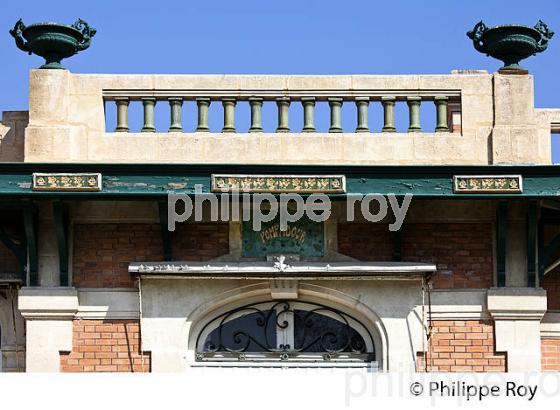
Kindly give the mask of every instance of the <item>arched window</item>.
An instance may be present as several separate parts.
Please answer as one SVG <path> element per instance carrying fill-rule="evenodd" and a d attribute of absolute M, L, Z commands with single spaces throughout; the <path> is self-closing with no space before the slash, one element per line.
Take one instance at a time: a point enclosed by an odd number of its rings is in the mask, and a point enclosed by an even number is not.
<path fill-rule="evenodd" d="M 196 347 L 196 361 L 244 361 L 277 362 L 349 362 L 366 364 L 375 361 L 375 347 L 373 338 L 370 332 L 360 321 L 340 310 L 316 303 L 285 300 L 255 303 L 236 308 L 220 315 L 206 324 L 198 336 Z"/>

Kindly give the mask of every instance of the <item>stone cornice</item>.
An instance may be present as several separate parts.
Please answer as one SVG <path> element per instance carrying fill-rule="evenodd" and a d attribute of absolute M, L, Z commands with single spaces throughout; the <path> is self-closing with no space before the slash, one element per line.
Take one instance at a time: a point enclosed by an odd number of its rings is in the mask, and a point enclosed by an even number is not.
<path fill-rule="evenodd" d="M 492 288 L 488 290 L 487 297 L 488 310 L 491 316 L 495 320 L 541 320 L 546 312 L 547 306 L 546 291 L 542 289 L 528 288 L 509 288 Z"/>
<path fill-rule="evenodd" d="M 78 288 L 79 309 L 75 315 L 75 319 L 103 320 L 126 319 L 140 319 L 139 298 L 139 294 L 137 289 L 120 288 Z"/>
<path fill-rule="evenodd" d="M 546 313 L 541 322 L 541 337 L 544 339 L 560 339 L 560 311 L 550 311 Z"/>
<path fill-rule="evenodd" d="M 78 294 L 75 288 L 67 287 L 25 287 L 19 290 L 18 303 L 18 307 L 23 317 L 27 320 L 72 320 L 75 316 L 78 310 Z"/>
<path fill-rule="evenodd" d="M 275 262 L 186 262 L 155 262 L 133 263 L 129 266 L 129 273 L 150 277 L 173 277 L 227 279 L 234 278 L 267 279 L 285 279 L 289 278 L 298 279 L 346 278 L 350 279 L 363 278 L 418 278 L 424 274 L 436 271 L 436 266 L 432 264 L 395 262 L 374 263 L 362 262 L 288 262 L 280 256 Z"/>

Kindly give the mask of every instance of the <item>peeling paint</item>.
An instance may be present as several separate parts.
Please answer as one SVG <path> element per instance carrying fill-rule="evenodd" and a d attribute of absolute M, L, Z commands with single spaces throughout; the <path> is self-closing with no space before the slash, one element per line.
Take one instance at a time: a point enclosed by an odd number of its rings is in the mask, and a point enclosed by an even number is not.
<path fill-rule="evenodd" d="M 187 183 L 180 183 L 174 182 L 171 182 L 167 183 L 167 188 L 171 190 L 175 190 L 184 189 L 187 187 Z"/>
<path fill-rule="evenodd" d="M 133 182 L 129 183 L 125 182 L 120 182 L 114 181 L 116 182 L 106 182 L 104 187 L 111 188 L 121 187 L 126 188 L 140 188 L 157 189 L 161 189 L 157 185 L 138 182 Z"/>
<path fill-rule="evenodd" d="M 415 188 L 415 184 L 411 183 L 409 183 L 401 182 L 400 185 L 404 186 L 411 190 L 413 190 Z"/>

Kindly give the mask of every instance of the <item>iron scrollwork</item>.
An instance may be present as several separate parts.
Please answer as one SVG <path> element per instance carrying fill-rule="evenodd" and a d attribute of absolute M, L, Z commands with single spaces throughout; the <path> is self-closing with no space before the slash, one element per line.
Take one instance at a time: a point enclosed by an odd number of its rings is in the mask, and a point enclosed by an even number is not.
<path fill-rule="evenodd" d="M 227 357 L 233 360 L 246 360 L 250 357 L 260 356 L 262 361 L 272 359 L 282 361 L 298 360 L 304 357 L 311 357 L 313 361 L 322 361 L 327 362 L 339 359 L 345 359 L 365 361 L 373 361 L 375 356 L 373 339 L 366 327 L 354 318 L 339 310 L 319 304 L 284 300 L 274 302 L 249 304 L 227 312 L 215 318 L 207 324 L 199 336 L 205 334 L 205 339 L 197 342 L 196 360 L 211 360 L 218 356 Z M 292 335 L 288 340 L 293 340 L 293 344 L 281 342 L 277 337 L 280 332 Z"/>

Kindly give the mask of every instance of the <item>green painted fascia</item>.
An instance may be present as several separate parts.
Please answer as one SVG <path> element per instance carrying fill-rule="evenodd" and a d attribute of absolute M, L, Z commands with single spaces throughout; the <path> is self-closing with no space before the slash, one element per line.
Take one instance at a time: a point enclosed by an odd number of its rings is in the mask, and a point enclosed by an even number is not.
<path fill-rule="evenodd" d="M 338 175 L 346 175 L 347 183 L 347 194 L 362 194 L 373 193 L 403 195 L 408 193 L 421 197 L 470 198 L 557 198 L 560 192 L 560 166 L 550 165 L 467 166 L 461 165 L 422 166 L 418 165 L 406 166 L 323 165 L 207 164 L 112 164 L 90 163 L 0 163 L 0 197 L 53 197 L 123 198 L 162 197 L 170 192 L 192 194 L 196 185 L 201 185 L 203 193 L 210 192 L 210 184 L 211 174 Z M 59 173 L 100 172 L 103 177 L 103 188 L 101 192 L 51 192 L 31 190 L 31 176 L 32 172 Z M 519 175 L 523 176 L 523 194 L 453 194 L 453 175 Z M 343 193 L 330 196 L 344 198 Z"/>

